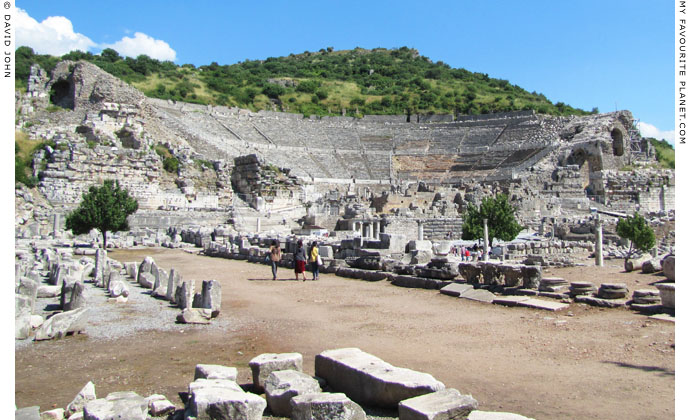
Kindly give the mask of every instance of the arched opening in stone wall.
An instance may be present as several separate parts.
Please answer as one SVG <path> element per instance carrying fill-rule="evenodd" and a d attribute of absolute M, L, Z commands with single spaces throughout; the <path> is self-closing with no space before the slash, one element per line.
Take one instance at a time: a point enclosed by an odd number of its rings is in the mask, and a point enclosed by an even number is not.
<path fill-rule="evenodd" d="M 603 163 L 600 155 L 591 153 L 584 149 L 575 149 L 568 157 L 566 161 L 567 165 L 577 165 L 579 168 L 581 179 L 581 186 L 588 196 L 597 196 L 603 194 L 592 179 L 591 175 L 596 172 L 600 172 L 603 168 Z"/>
<path fill-rule="evenodd" d="M 64 108 L 70 109 L 74 109 L 74 104 L 73 99 L 71 94 L 72 90 L 72 86 L 70 82 L 66 80 L 62 79 L 54 83 L 51 88 L 50 93 L 50 103 L 57 106 Z"/>
<path fill-rule="evenodd" d="M 624 144 L 623 135 L 620 129 L 614 128 L 611 132 L 611 136 L 613 140 L 612 146 L 613 148 L 613 152 L 614 156 L 623 156 L 624 152 Z"/>

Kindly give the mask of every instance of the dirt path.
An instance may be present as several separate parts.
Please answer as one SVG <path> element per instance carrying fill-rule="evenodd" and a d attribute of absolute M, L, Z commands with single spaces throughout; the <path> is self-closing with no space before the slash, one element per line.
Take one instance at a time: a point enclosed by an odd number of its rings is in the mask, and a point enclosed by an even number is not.
<path fill-rule="evenodd" d="M 133 390 L 144 396 L 160 392 L 181 407 L 177 393 L 185 390 L 197 363 L 213 363 L 239 367 L 239 383 L 251 383 L 248 360 L 264 352 L 302 352 L 305 371 L 313 375 L 314 356 L 327 349 L 356 346 L 393 364 L 432 374 L 447 386 L 474 395 L 483 410 L 513 412 L 538 419 L 588 418 L 597 419 L 666 419 L 674 417 L 675 339 L 674 324 L 657 321 L 624 309 L 600 309 L 578 304 L 558 313 L 477 303 L 441 295 L 438 291 L 398 288 L 385 281 L 372 283 L 322 274 L 319 282 L 296 282 L 290 270 L 280 269 L 280 281 L 271 281 L 270 266 L 192 255 L 176 250 L 112 251 L 109 256 L 122 261 L 141 261 L 145 255 L 152 255 L 160 267 L 179 269 L 185 278 L 220 280 L 223 288 L 222 314 L 230 327 L 221 328 L 181 325 L 173 331 L 151 331 L 114 340 L 95 340 L 84 335 L 53 342 L 34 343 L 15 352 L 16 406 L 40 405 L 42 410 L 65 406 L 88 380 L 94 381 L 99 397 L 114 391 Z M 572 281 L 578 280 L 627 282 L 632 289 L 646 288 L 659 277 L 621 273 L 619 267 L 553 269 L 548 275 L 558 275 Z"/>

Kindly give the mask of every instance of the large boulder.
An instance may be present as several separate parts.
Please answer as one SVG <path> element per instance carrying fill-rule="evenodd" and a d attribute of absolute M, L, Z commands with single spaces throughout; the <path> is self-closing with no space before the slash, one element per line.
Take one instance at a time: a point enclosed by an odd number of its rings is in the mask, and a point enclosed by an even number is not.
<path fill-rule="evenodd" d="M 478 407 L 478 402 L 470 395 L 462 395 L 457 389 L 446 389 L 401 401 L 398 407 L 399 420 L 437 420 L 464 419 L 470 412 Z"/>
<path fill-rule="evenodd" d="M 315 374 L 319 377 L 325 379 L 332 388 L 339 392 L 343 392 L 354 401 L 364 405 L 395 408 L 400 401 L 410 398 L 445 389 L 445 385 L 428 374 L 393 366 L 380 359 L 357 348 L 344 348 L 325 351 L 317 355 L 315 361 Z"/>
<path fill-rule="evenodd" d="M 142 284 L 141 281 L 141 275 L 145 273 L 151 273 L 152 265 L 153 267 L 154 262 L 153 258 L 149 256 L 147 256 L 142 262 L 139 266 L 138 270 L 137 271 L 137 283 Z"/>
<path fill-rule="evenodd" d="M 293 370 L 282 370 L 280 371 L 273 371 L 266 380 L 264 385 L 268 407 L 275 416 L 287 417 L 291 417 L 291 409 L 290 400 L 297 395 L 320 393 L 321 389 L 318 382 L 313 378 L 305 373 Z"/>
<path fill-rule="evenodd" d="M 265 382 L 268 377 L 273 371 L 288 370 L 295 370 L 301 372 L 303 367 L 303 358 L 301 354 L 297 353 L 284 353 L 280 354 L 266 353 L 253 358 L 249 363 L 252 373 L 254 389 L 258 392 L 263 391 Z"/>
<path fill-rule="evenodd" d="M 86 327 L 86 315 L 88 312 L 88 308 L 84 307 L 76 310 L 59 313 L 46 320 L 36 332 L 34 340 L 38 341 L 64 337 L 68 334 L 83 331 Z"/>
<path fill-rule="evenodd" d="M 144 398 L 133 392 L 115 392 L 109 394 L 106 398 L 89 401 L 84 405 L 84 420 L 114 420 L 118 419 L 137 420 L 146 420 L 148 413 L 148 401 Z"/>
<path fill-rule="evenodd" d="M 318 393 L 314 394 L 297 395 L 291 399 L 291 420 L 367 420 L 366 414 L 360 406 L 351 400 L 344 393 Z"/>

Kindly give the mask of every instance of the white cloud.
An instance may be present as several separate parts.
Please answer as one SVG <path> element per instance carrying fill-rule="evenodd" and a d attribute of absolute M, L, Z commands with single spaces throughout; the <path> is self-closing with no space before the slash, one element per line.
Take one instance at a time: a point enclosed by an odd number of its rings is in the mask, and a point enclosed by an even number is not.
<path fill-rule="evenodd" d="M 674 145 L 675 132 L 672 130 L 666 131 L 662 131 L 653 125 L 640 121 L 638 125 L 639 130 L 643 137 L 652 137 L 658 139 L 662 139 L 666 140 L 669 144 Z"/>
<path fill-rule="evenodd" d="M 56 56 L 60 56 L 74 50 L 86 51 L 97 45 L 91 39 L 84 35 L 79 33 L 75 33 L 73 26 L 70 20 L 62 16 L 51 16 L 47 18 L 40 23 L 31 17 L 23 9 L 17 8 L 15 15 L 16 28 L 15 30 L 17 45 L 31 47 L 37 54 L 48 54 Z"/>
<path fill-rule="evenodd" d="M 135 58 L 140 55 L 144 54 L 152 58 L 164 61 L 168 60 L 173 62 L 176 58 L 176 52 L 171 48 L 169 44 L 164 41 L 155 39 L 141 32 L 136 32 L 133 38 L 126 36 L 120 40 L 112 44 L 103 45 L 102 48 L 112 48 L 122 55 Z"/>

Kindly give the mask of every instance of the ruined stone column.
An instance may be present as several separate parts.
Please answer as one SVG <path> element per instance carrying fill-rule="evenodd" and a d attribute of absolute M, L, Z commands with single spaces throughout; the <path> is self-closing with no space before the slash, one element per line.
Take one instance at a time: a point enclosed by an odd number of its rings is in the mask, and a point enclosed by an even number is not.
<path fill-rule="evenodd" d="M 256 232 L 259 233 L 260 233 L 261 229 L 261 221 L 260 217 L 257 217 L 256 224 Z"/>
<path fill-rule="evenodd" d="M 482 260 L 484 261 L 488 261 L 488 250 L 489 242 L 488 225 L 488 221 L 487 219 L 483 219 L 483 225 L 484 229 L 483 238 L 483 251 Z"/>
<path fill-rule="evenodd" d="M 539 236 L 543 237 L 545 232 L 545 225 L 546 219 L 544 218 L 542 218 L 539 229 Z"/>
<path fill-rule="evenodd" d="M 375 221 L 373 223 L 373 237 L 374 239 L 378 239 L 379 237 L 379 223 L 381 222 Z"/>
<path fill-rule="evenodd" d="M 58 240 L 60 234 L 59 230 L 60 222 L 60 214 L 56 213 L 54 213 L 53 218 L 53 237 Z"/>
<path fill-rule="evenodd" d="M 557 225 L 556 220 L 557 219 L 553 218 L 552 231 L 551 241 L 555 240 L 556 236 L 556 229 Z"/>
<path fill-rule="evenodd" d="M 365 223 L 367 222 L 363 223 L 363 233 L 364 231 L 363 237 L 365 238 L 369 238 L 370 236 L 370 230 L 371 226 L 370 223 Z"/>
<path fill-rule="evenodd" d="M 423 223 L 420 219 L 418 222 L 418 240 L 424 240 L 424 230 Z"/>
<path fill-rule="evenodd" d="M 603 266 L 603 239 L 602 224 L 600 220 L 599 215 L 597 215 L 595 221 L 595 266 Z"/>

